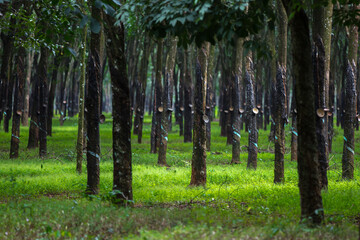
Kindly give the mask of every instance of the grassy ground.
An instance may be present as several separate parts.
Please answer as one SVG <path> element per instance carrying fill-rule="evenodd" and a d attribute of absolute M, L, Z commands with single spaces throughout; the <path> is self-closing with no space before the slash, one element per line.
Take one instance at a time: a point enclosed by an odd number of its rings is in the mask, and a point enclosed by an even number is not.
<path fill-rule="evenodd" d="M 68 119 L 63 127 L 58 125 L 58 120 L 54 119 L 53 137 L 48 138 L 48 158 L 38 159 L 38 150 L 26 150 L 28 134 L 28 128 L 21 128 L 21 149 L 20 158 L 16 160 L 8 159 L 11 133 L 0 132 L 0 239 L 117 239 L 121 238 L 136 239 L 277 239 L 358 239 L 358 229 L 357 222 L 360 216 L 360 189 L 359 154 L 355 155 L 355 181 L 341 181 L 341 157 L 343 141 L 343 132 L 339 129 L 335 130 L 333 152 L 330 156 L 329 179 L 329 190 L 323 193 L 323 199 L 326 223 L 318 228 L 310 229 L 299 222 L 300 208 L 296 163 L 290 161 L 290 127 L 287 126 L 287 143 L 285 167 L 285 184 L 273 185 L 273 144 L 268 142 L 269 131 L 259 130 L 259 144 L 258 167 L 256 171 L 246 169 L 247 153 L 246 154 L 247 134 L 242 132 L 242 144 L 241 165 L 229 165 L 231 158 L 231 146 L 226 146 L 226 139 L 220 136 L 218 123 L 213 121 L 211 150 L 208 154 L 207 178 L 208 182 L 206 188 L 189 188 L 191 169 L 191 160 L 192 144 L 183 142 L 183 138 L 178 135 L 178 126 L 174 126 L 169 138 L 167 158 L 170 168 L 156 166 L 157 155 L 149 153 L 150 147 L 150 117 L 146 117 L 142 144 L 137 144 L 137 136 L 132 136 L 134 208 L 117 208 L 107 200 L 111 194 L 112 182 L 112 143 L 111 136 L 112 124 L 111 119 L 101 126 L 101 178 L 100 182 L 101 194 L 90 198 L 83 196 L 86 182 L 86 173 L 79 175 L 75 173 L 75 148 L 77 128 L 76 119 Z M 356 145 L 358 145 L 360 134 L 356 131 Z M 86 163 L 82 166 L 86 172 Z"/>

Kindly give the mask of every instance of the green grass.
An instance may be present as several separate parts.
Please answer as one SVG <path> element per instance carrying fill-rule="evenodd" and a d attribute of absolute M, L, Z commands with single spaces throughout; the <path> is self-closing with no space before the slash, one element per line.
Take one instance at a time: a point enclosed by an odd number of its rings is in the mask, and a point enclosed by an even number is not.
<path fill-rule="evenodd" d="M 300 202 L 298 186 L 297 164 L 290 161 L 290 126 L 287 126 L 287 144 L 285 160 L 285 184 L 273 185 L 273 174 L 274 163 L 273 144 L 268 142 L 269 131 L 259 130 L 259 142 L 258 167 L 256 171 L 246 169 L 247 154 L 246 149 L 248 135 L 242 131 L 242 144 L 241 165 L 230 165 L 231 155 L 231 146 L 226 146 L 226 139 L 220 136 L 218 122 L 212 122 L 212 145 L 207 160 L 207 188 L 189 188 L 191 168 L 192 143 L 183 143 L 183 138 L 178 135 L 178 126 L 174 126 L 169 138 L 167 160 L 171 167 L 167 168 L 157 166 L 157 154 L 150 154 L 150 136 L 151 118 L 146 116 L 142 144 L 137 144 L 137 136 L 132 136 L 134 208 L 117 208 L 107 200 L 112 189 L 112 141 L 111 137 L 112 123 L 108 115 L 107 122 L 101 126 L 101 165 L 100 195 L 89 199 L 83 195 L 86 183 L 86 164 L 82 165 L 85 171 L 82 175 L 75 174 L 75 148 L 77 128 L 77 119 L 68 119 L 63 126 L 59 126 L 57 119 L 53 120 L 53 137 L 48 138 L 48 158 L 38 159 L 38 150 L 27 150 L 28 127 L 21 127 L 21 150 L 19 160 L 8 159 L 11 133 L 0 132 L 0 239 L 117 239 L 122 238 L 137 239 L 229 239 L 233 238 L 256 239 L 358 239 L 358 229 L 356 222 L 360 212 L 359 155 L 355 155 L 355 181 L 341 181 L 341 158 L 343 139 L 341 129 L 336 129 L 333 146 L 333 152 L 330 156 L 329 189 L 323 193 L 323 199 L 326 223 L 318 228 L 310 229 L 299 223 L 300 215 Z M 360 133 L 356 132 L 356 148 L 360 139 Z"/>

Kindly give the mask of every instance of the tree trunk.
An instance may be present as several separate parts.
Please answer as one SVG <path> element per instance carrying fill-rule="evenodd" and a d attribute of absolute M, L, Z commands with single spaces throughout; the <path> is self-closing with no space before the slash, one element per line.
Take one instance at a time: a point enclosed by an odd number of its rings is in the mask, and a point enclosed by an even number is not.
<path fill-rule="evenodd" d="M 47 74 L 47 67 L 48 55 L 48 51 L 47 47 L 41 47 L 41 54 L 40 61 L 38 67 L 37 73 L 39 77 L 40 90 L 39 99 L 40 110 L 39 129 L 39 156 L 41 157 L 45 157 L 47 153 L 47 115 L 48 97 Z"/>
<path fill-rule="evenodd" d="M 205 115 L 206 105 L 207 74 L 208 60 L 210 47 L 210 43 L 203 43 L 201 47 L 197 50 L 196 67 L 196 80 L 194 100 L 195 105 L 194 122 L 193 154 L 192 155 L 192 169 L 190 186 L 206 186 L 206 123 L 209 122 L 209 117 Z"/>
<path fill-rule="evenodd" d="M 19 151 L 20 135 L 20 127 L 21 115 L 24 114 L 23 107 L 24 94 L 25 72 L 24 74 L 26 52 L 23 47 L 19 47 L 18 53 L 16 59 L 16 78 L 14 98 L 13 114 L 12 127 L 12 132 L 10 152 L 10 158 L 18 158 Z"/>
<path fill-rule="evenodd" d="M 159 142 L 160 138 L 159 136 L 160 132 L 161 121 L 161 117 L 162 95 L 162 61 L 163 43 L 163 39 L 159 39 L 157 43 L 157 52 L 155 82 L 153 113 L 152 119 L 151 140 L 151 153 L 156 153 L 159 146 Z"/>
<path fill-rule="evenodd" d="M 354 143 L 355 139 L 354 138 L 354 129 L 356 114 L 356 88 L 355 71 L 356 67 L 355 65 L 351 66 L 349 61 L 348 63 L 346 75 L 346 84 L 345 88 L 346 90 L 345 107 L 346 105 L 344 116 L 344 142 L 342 162 L 342 179 L 354 179 L 354 156 L 355 152 Z"/>
<path fill-rule="evenodd" d="M 0 78 L 1 89 L 0 92 L 0 124 L 3 117 L 3 116 L 6 117 L 5 112 L 6 112 L 7 94 L 11 76 L 10 73 L 11 73 L 12 55 L 13 46 L 14 42 L 13 37 L 9 35 L 5 35 L 5 33 L 1 31 L 1 39 L 3 43 L 3 47 L 1 63 Z"/>
<path fill-rule="evenodd" d="M 246 96 L 246 102 L 247 100 L 246 106 L 247 124 L 249 133 L 248 142 L 248 154 L 247 169 L 257 169 L 257 159 L 258 147 L 257 143 L 258 139 L 258 132 L 256 124 L 256 115 L 258 112 L 255 105 L 254 81 L 253 67 L 252 58 L 252 54 L 250 50 L 246 58 L 246 70 L 245 74 Z"/>
<path fill-rule="evenodd" d="M 132 165 L 131 142 L 131 127 L 130 123 L 131 117 L 129 83 L 126 70 L 126 59 L 124 53 L 125 43 L 124 26 L 121 22 L 119 26 L 115 24 L 115 19 L 108 15 L 105 16 L 106 24 L 106 31 L 107 39 L 106 43 L 109 60 L 109 64 L 112 83 L 113 99 L 112 101 L 113 105 L 113 160 L 114 164 L 113 177 L 113 190 L 116 191 L 116 196 L 122 205 L 126 205 L 129 201 L 133 200 L 132 183 Z"/>
<path fill-rule="evenodd" d="M 236 47 L 234 52 L 235 56 L 234 60 L 235 59 L 233 67 L 232 75 L 233 87 L 233 92 L 232 94 L 233 98 L 232 133 L 232 158 L 231 163 L 234 164 L 240 163 L 240 141 L 241 137 L 240 132 L 240 108 L 242 100 L 241 96 L 243 83 L 242 74 L 243 43 L 243 39 L 239 38 L 236 41 Z"/>
<path fill-rule="evenodd" d="M 279 44 L 278 53 L 279 51 L 278 59 L 279 65 L 277 66 L 276 81 L 275 114 L 274 118 L 275 124 L 275 158 L 274 179 L 274 183 L 280 183 L 284 182 L 284 165 L 285 143 L 285 125 L 287 122 L 287 99 L 286 74 L 287 52 L 287 24 L 288 22 L 286 12 L 282 3 L 281 0 L 277 0 L 277 9 L 279 21 Z"/>
<path fill-rule="evenodd" d="M 311 48 L 308 17 L 302 8 L 301 10 L 295 12 L 290 24 L 291 32 L 293 65 L 294 77 L 296 80 L 296 98 L 298 117 L 298 138 L 299 142 L 298 149 L 298 165 L 299 183 L 301 207 L 301 218 L 312 224 L 318 225 L 323 221 L 324 216 L 321 193 L 321 188 L 319 176 L 318 154 L 317 150 L 316 127 L 315 129 L 316 121 L 314 113 L 315 109 L 314 88 L 313 81 L 309 80 L 313 78 L 311 55 Z M 290 0 L 282 0 L 287 9 L 292 9 Z"/>
<path fill-rule="evenodd" d="M 85 116 L 87 124 L 87 164 L 87 183 L 86 194 L 99 194 L 100 169 L 99 167 L 100 159 L 100 146 L 99 125 L 100 109 L 99 105 L 100 101 L 101 81 L 102 77 L 101 75 L 100 50 L 100 34 L 91 32 L 90 39 L 89 63 L 88 72 L 89 79 L 88 90 L 85 101 L 87 111 Z M 91 16 L 99 21 L 100 21 L 100 9 L 95 7 L 95 0 L 88 2 L 91 6 Z"/>
<path fill-rule="evenodd" d="M 211 126 L 213 107 L 213 97 L 214 99 L 213 90 L 213 79 L 215 50 L 215 46 L 210 46 L 210 51 L 208 61 L 207 82 L 206 106 L 206 115 L 209 119 L 208 123 L 206 123 L 206 150 L 209 151 L 211 150 Z"/>
<path fill-rule="evenodd" d="M 170 44 L 170 48 L 166 60 L 165 72 L 163 88 L 162 103 L 163 111 L 161 114 L 161 119 L 160 140 L 158 159 L 158 164 L 161 165 L 167 166 L 166 157 L 168 137 L 169 126 L 169 122 L 170 116 L 173 110 L 172 107 L 172 102 L 173 74 L 175 62 L 176 54 L 177 38 L 171 36 Z"/>
<path fill-rule="evenodd" d="M 57 84 L 58 70 L 60 63 L 59 55 L 54 57 L 53 70 L 51 80 L 51 84 L 50 88 L 48 101 L 47 126 L 47 130 L 48 136 L 52 136 L 52 120 L 54 113 L 54 103 L 56 86 Z"/>
<path fill-rule="evenodd" d="M 33 75 L 32 80 L 31 102 L 30 107 L 31 117 L 29 131 L 28 145 L 27 148 L 29 149 L 33 149 L 37 147 L 38 147 L 39 135 L 39 116 L 40 112 L 39 105 L 39 83 L 37 73 Z M 38 70 L 37 69 L 37 63 L 35 60 L 35 64 L 34 69 Z M 37 59 L 37 56 L 34 58 Z"/>
<path fill-rule="evenodd" d="M 193 108 L 193 89 L 192 85 L 191 68 L 191 64 L 190 62 L 191 60 L 189 56 L 189 50 L 185 50 L 184 59 L 184 74 L 185 72 L 184 81 L 184 133 L 184 142 L 192 142 L 192 134 L 193 118 L 192 114 Z"/>
<path fill-rule="evenodd" d="M 33 63 L 34 59 L 34 55 L 35 55 L 33 51 L 30 51 L 28 54 L 27 58 L 26 75 L 24 89 L 24 110 L 22 115 L 21 116 L 21 121 L 23 126 L 28 126 L 29 113 L 29 109 L 30 89 L 30 82 L 32 70 Z"/>
<path fill-rule="evenodd" d="M 136 103 L 137 107 L 136 108 L 136 114 L 135 116 L 139 119 L 137 120 L 138 124 L 138 143 L 142 143 L 142 137 L 143 121 L 145 113 L 145 98 L 147 82 L 147 74 L 149 59 L 150 51 L 150 47 L 151 43 L 149 38 L 146 34 L 144 42 L 143 54 L 141 62 L 140 69 L 141 92 L 139 98 L 140 101 Z"/>

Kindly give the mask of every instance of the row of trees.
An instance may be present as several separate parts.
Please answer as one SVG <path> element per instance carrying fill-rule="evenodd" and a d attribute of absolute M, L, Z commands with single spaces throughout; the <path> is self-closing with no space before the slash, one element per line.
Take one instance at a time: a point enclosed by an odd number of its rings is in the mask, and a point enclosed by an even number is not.
<path fill-rule="evenodd" d="M 18 158 L 20 138 L 20 122 L 27 124 L 30 115 L 28 148 L 39 147 L 39 156 L 46 156 L 47 135 L 51 135 L 54 100 L 62 124 L 67 112 L 71 116 L 78 112 L 77 171 L 81 173 L 83 150 L 86 149 L 88 183 L 86 193 L 98 194 L 100 174 L 100 140 L 99 123 L 104 120 L 101 114 L 112 102 L 113 130 L 114 191 L 122 203 L 132 199 L 131 140 L 131 125 L 141 144 L 145 105 L 152 114 L 151 153 L 158 153 L 158 165 L 167 166 L 166 158 L 168 133 L 171 129 L 173 112 L 175 112 L 175 122 L 180 125 L 180 135 L 184 135 L 184 142 L 193 142 L 192 171 L 190 185 L 206 185 L 206 153 L 211 147 L 211 122 L 215 116 L 214 105 L 218 105 L 222 137 L 227 137 L 227 143 L 232 145 L 232 163 L 240 163 L 240 131 L 249 131 L 247 168 L 257 169 L 258 130 L 271 122 L 271 133 L 269 137 L 275 145 L 274 183 L 284 182 L 285 126 L 291 113 L 292 119 L 292 134 L 291 155 L 298 163 L 302 213 L 302 218 L 310 218 L 312 223 L 320 223 L 323 219 L 321 189 L 327 189 L 328 156 L 331 149 L 333 119 L 337 102 L 337 119 L 344 129 L 343 179 L 352 179 L 354 168 L 354 131 L 357 108 L 357 48 L 358 34 L 352 13 L 357 11 L 359 5 L 347 4 L 334 6 L 330 1 L 313 5 L 311 18 L 302 6 L 293 1 L 252 1 L 248 3 L 220 0 L 196 2 L 188 0 L 176 1 L 144 0 L 123 2 L 112 0 L 92 0 L 85 3 L 81 0 L 74 2 L 53 0 L 31 1 L 15 0 L 11 2 L 0 1 L 2 51 L 1 66 L 0 115 L 6 132 L 12 115 L 11 158 Z M 149 65 L 154 67 L 151 73 L 150 97 L 146 97 Z M 332 18 L 349 25 L 332 27 Z M 111 79 L 111 90 L 106 82 L 108 74 Z M 65 91 L 72 92 L 65 99 Z M 289 46 L 292 51 L 290 55 L 287 50 Z"/>

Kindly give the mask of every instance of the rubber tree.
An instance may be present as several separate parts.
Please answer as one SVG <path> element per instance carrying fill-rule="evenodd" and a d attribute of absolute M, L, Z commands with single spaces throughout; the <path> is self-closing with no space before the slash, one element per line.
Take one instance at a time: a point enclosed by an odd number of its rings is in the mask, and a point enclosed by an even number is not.
<path fill-rule="evenodd" d="M 314 70 L 315 104 L 316 111 L 317 116 L 316 121 L 318 146 L 319 152 L 319 163 L 321 178 L 321 182 L 322 188 L 327 188 L 328 182 L 327 178 L 328 158 L 328 116 L 330 112 L 329 101 L 329 91 L 330 69 L 330 55 L 332 23 L 332 10 L 333 6 L 330 0 L 326 7 L 322 6 L 315 7 L 313 11 L 313 35 L 314 49 L 313 56 Z"/>
<path fill-rule="evenodd" d="M 165 70 L 165 76 L 163 76 L 163 82 L 162 101 L 161 124 L 159 136 L 160 140 L 159 150 L 158 157 L 158 164 L 161 165 L 167 166 L 166 157 L 168 137 L 169 125 L 169 120 L 173 110 L 172 105 L 172 101 L 173 95 L 172 97 L 173 79 L 173 74 L 175 62 L 177 45 L 177 37 L 170 37 L 170 44 L 166 59 Z"/>
<path fill-rule="evenodd" d="M 354 131 L 356 115 L 356 103 L 357 95 L 356 90 L 357 62 L 358 40 L 358 28 L 355 24 L 349 27 L 348 36 L 348 40 L 349 46 L 348 50 L 346 70 L 345 81 L 345 96 L 344 103 L 345 107 L 344 118 L 344 141 L 342 163 L 342 179 L 354 179 L 354 160 L 355 150 L 354 146 L 355 140 L 354 135 Z M 354 5 L 352 9 L 359 9 L 360 5 Z"/>
<path fill-rule="evenodd" d="M 197 49 L 196 66 L 196 79 L 194 95 L 194 122 L 193 139 L 192 168 L 190 186 L 206 186 L 206 124 L 210 121 L 208 116 L 206 114 L 207 75 L 208 59 L 210 51 L 210 42 L 205 42 Z"/>
<path fill-rule="evenodd" d="M 289 9 L 293 9 L 291 0 L 282 0 L 288 15 L 293 14 L 290 24 L 292 44 L 293 73 L 296 80 L 296 98 L 298 118 L 297 124 L 298 130 L 298 169 L 301 211 L 301 218 L 311 225 L 320 225 L 324 218 L 319 171 L 318 154 L 317 146 L 316 129 L 314 88 L 313 79 L 312 59 L 311 52 L 312 52 L 310 38 L 309 22 L 308 17 L 304 9 L 291 13 Z"/>
<path fill-rule="evenodd" d="M 100 173 L 100 169 L 99 165 L 100 161 L 100 146 L 99 123 L 100 119 L 99 106 L 100 90 L 101 92 L 100 84 L 102 79 L 101 74 L 100 51 L 100 31 L 92 31 L 90 37 L 89 65 L 88 66 L 88 91 L 85 100 L 85 107 L 87 111 L 85 115 L 87 124 L 87 137 L 86 135 L 87 143 L 87 151 L 86 155 L 87 159 L 87 181 L 86 194 L 98 194 L 99 190 Z M 91 9 L 91 17 L 100 23 L 101 20 L 101 10 L 96 7 L 95 0 L 92 0 L 88 2 Z"/>
<path fill-rule="evenodd" d="M 16 69 L 16 79 L 14 91 L 14 102 L 13 106 L 12 131 L 10 149 L 10 158 L 18 158 L 19 153 L 20 135 L 20 127 L 21 117 L 24 113 L 23 109 L 24 101 L 24 96 L 25 74 L 25 65 L 26 51 L 24 47 L 20 45 L 18 48 L 17 54 L 15 59 Z M 26 12 L 28 11 L 29 4 L 24 4 L 27 2 L 18 0 L 13 3 L 16 10 L 23 6 Z M 24 20 L 19 20 L 19 28 L 25 28 Z M 15 30 L 18 31 L 22 31 L 19 29 Z M 26 39 L 22 39 L 23 41 Z"/>
<path fill-rule="evenodd" d="M 159 134 L 160 132 L 161 123 L 161 119 L 162 99 L 162 63 L 163 43 L 163 39 L 158 39 L 157 42 L 156 64 L 155 69 L 155 82 L 154 95 L 153 114 L 152 118 L 151 139 L 151 148 L 150 152 L 152 153 L 156 153 L 158 149 L 160 140 Z"/>
<path fill-rule="evenodd" d="M 281 0 L 277 0 L 276 4 L 277 8 L 279 26 L 278 47 L 278 62 L 276 78 L 275 111 L 274 122 L 275 120 L 275 156 L 274 179 L 274 183 L 279 183 L 284 182 L 284 165 L 285 143 L 285 125 L 287 122 L 287 108 L 286 79 L 287 48 L 287 28 L 288 22 L 287 15 Z"/>
<path fill-rule="evenodd" d="M 84 113 L 85 105 L 85 91 L 86 65 L 87 35 L 87 26 L 85 25 L 82 30 L 81 36 L 80 49 L 80 63 L 81 69 L 79 85 L 79 104 L 78 127 L 77 141 L 76 150 L 76 169 L 77 173 L 81 174 L 82 170 L 82 164 L 84 144 L 84 136 L 85 132 L 84 119 L 85 111 Z M 82 6 L 84 2 L 83 0 L 78 0 L 79 6 Z M 84 12 L 84 10 L 82 7 L 81 11 Z"/>
<path fill-rule="evenodd" d="M 258 114 L 258 110 L 255 103 L 254 78 L 253 67 L 252 57 L 252 53 L 253 52 L 249 51 L 246 57 L 245 70 L 245 74 L 246 98 L 246 118 L 248 129 L 249 134 L 248 141 L 248 153 L 247 168 L 256 170 L 257 166 L 258 140 L 258 134 L 256 116 Z"/>
<path fill-rule="evenodd" d="M 127 76 L 125 50 L 125 29 L 123 23 L 115 24 L 115 18 L 108 14 L 105 17 L 106 25 L 105 29 L 106 35 L 106 48 L 109 59 L 109 63 L 112 85 L 113 97 L 112 101 L 113 107 L 113 162 L 114 166 L 113 173 L 113 189 L 115 192 L 118 203 L 122 205 L 126 205 L 133 199 L 132 184 L 132 165 L 131 142 L 131 127 L 130 123 L 131 117 L 130 100 L 129 81 Z"/>
<path fill-rule="evenodd" d="M 241 94 L 243 90 L 242 64 L 243 54 L 243 38 L 237 38 L 235 47 L 234 56 L 235 61 L 234 62 L 232 72 L 232 79 L 233 89 L 232 96 L 233 100 L 232 129 L 232 158 L 231 163 L 234 164 L 240 163 L 240 138 L 241 140 L 240 129 L 241 119 L 240 117 L 242 97 Z"/>

